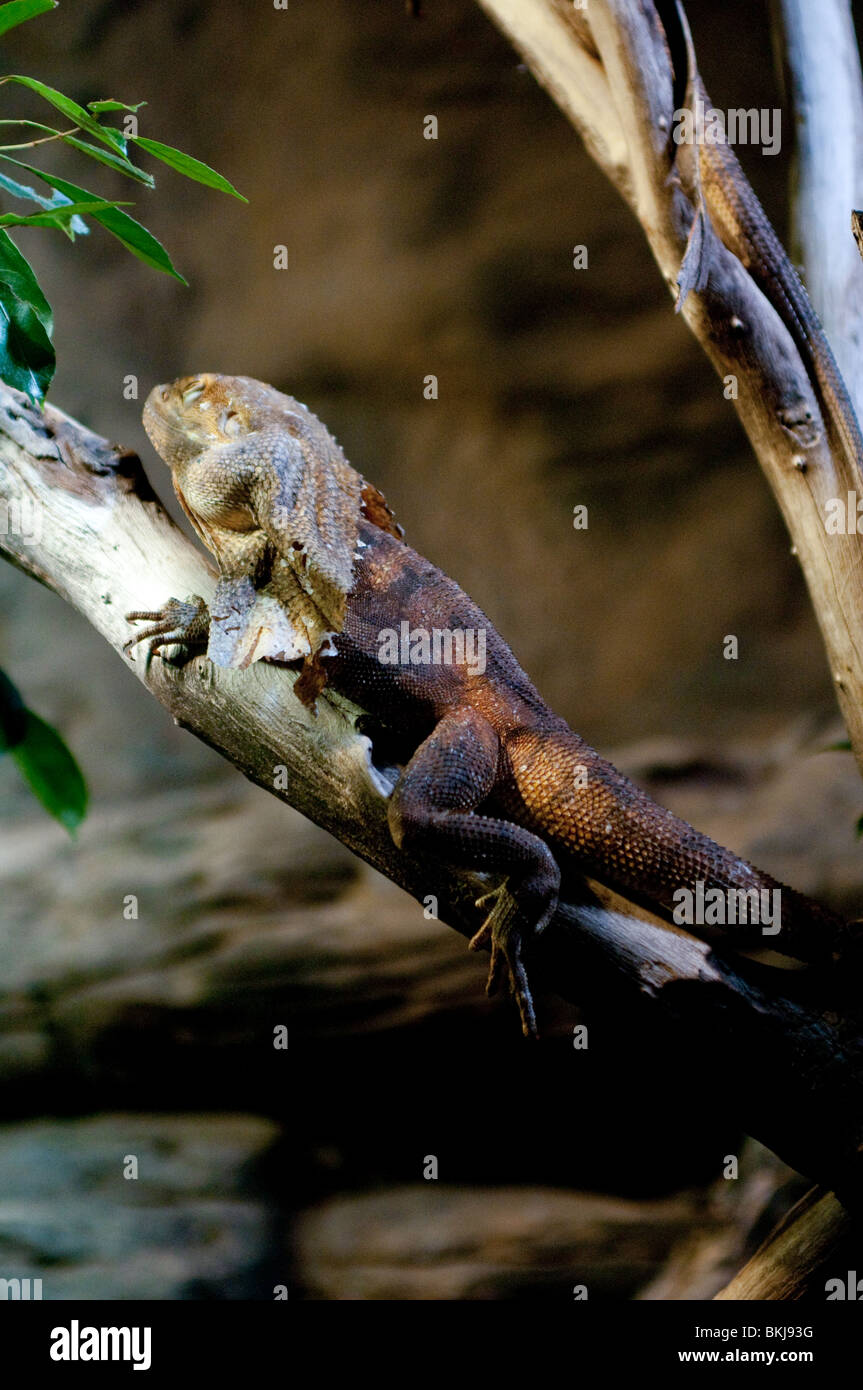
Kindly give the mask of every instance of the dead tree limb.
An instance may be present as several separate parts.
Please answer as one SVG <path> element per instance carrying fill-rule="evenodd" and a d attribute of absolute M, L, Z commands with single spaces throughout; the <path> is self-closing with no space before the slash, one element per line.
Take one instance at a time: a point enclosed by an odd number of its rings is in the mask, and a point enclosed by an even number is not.
<path fill-rule="evenodd" d="M 588 150 L 621 193 L 640 222 L 669 290 L 681 301 L 683 317 L 724 381 L 733 379 L 738 394 L 733 402 L 782 511 L 807 583 L 826 648 L 830 671 L 859 765 L 863 768 L 863 543 L 858 532 L 828 535 L 825 522 L 832 499 L 863 495 L 861 460 L 854 450 L 833 448 L 812 371 L 790 331 L 746 266 L 726 247 L 717 231 L 722 212 L 715 183 L 701 188 L 697 161 L 677 159 L 684 147 L 674 142 L 675 114 L 701 85 L 690 50 L 687 73 L 686 31 L 681 11 L 670 2 L 660 4 L 667 32 L 651 0 L 594 0 L 584 9 L 562 0 L 478 0 L 482 7 L 510 38 L 528 66 L 579 131 Z"/>
<path fill-rule="evenodd" d="M 782 0 L 776 11 L 781 17 L 779 38 L 785 57 L 796 147 L 792 204 L 792 252 L 805 269 L 807 288 L 830 340 L 859 415 L 863 410 L 863 272 L 849 229 L 851 210 L 857 206 L 863 186 L 863 79 L 849 0 L 822 0 L 815 6 L 808 0 Z"/>
<path fill-rule="evenodd" d="M 752 1300 L 796 1301 L 810 1294 L 824 1297 L 824 1274 L 826 1263 L 841 1247 L 853 1230 L 852 1219 L 833 1194 L 814 1188 L 793 1207 L 738 1274 L 714 1298 L 719 1301 Z"/>

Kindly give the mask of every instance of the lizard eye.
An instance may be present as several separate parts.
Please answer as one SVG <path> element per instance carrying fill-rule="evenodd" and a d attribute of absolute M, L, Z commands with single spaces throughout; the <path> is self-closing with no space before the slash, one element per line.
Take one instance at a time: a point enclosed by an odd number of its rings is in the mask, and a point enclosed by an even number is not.
<path fill-rule="evenodd" d="M 203 392 L 204 388 L 204 384 L 199 378 L 194 378 L 184 389 L 182 395 L 183 404 L 188 405 L 197 400 Z"/>
<path fill-rule="evenodd" d="M 219 427 L 222 433 L 229 436 L 235 436 L 240 433 L 242 426 L 242 422 L 240 417 L 236 411 L 229 409 L 225 409 L 221 414 L 219 418 Z"/>

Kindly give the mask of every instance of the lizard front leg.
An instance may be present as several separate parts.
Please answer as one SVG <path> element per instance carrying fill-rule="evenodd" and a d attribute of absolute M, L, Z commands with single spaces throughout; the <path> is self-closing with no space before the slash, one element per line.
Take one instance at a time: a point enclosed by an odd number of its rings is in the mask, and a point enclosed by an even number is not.
<path fill-rule="evenodd" d="M 167 647 L 174 645 L 184 648 L 182 661 L 190 660 L 192 656 L 206 651 L 209 637 L 210 617 L 205 600 L 196 594 L 185 600 L 169 599 L 162 609 L 153 611 L 136 610 L 125 614 L 127 621 L 150 621 L 150 626 L 132 635 L 124 644 L 124 651 L 129 651 L 139 643 L 147 643 L 146 662 L 148 669 L 153 657 Z"/>
<path fill-rule="evenodd" d="M 446 714 L 411 758 L 394 789 L 388 810 L 389 825 L 395 844 L 415 852 L 427 852 L 455 867 L 505 873 L 505 883 L 477 901 L 491 906 L 487 918 L 471 942 L 473 950 L 488 945 L 492 949 L 487 991 L 493 994 L 507 970 L 519 1009 L 525 1035 L 537 1035 L 534 1005 L 523 958 L 523 945 L 542 931 L 555 910 L 561 874 L 550 848 L 539 837 L 516 824 L 476 813 L 476 808 L 491 794 L 498 777 L 501 740 L 489 723 L 467 706 Z"/>

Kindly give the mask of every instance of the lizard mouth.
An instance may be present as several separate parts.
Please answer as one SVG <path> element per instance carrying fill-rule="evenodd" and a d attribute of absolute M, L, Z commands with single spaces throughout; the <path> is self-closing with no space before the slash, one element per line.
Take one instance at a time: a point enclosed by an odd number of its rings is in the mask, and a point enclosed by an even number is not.
<path fill-rule="evenodd" d="M 206 446 L 209 438 L 197 429 L 194 415 L 191 410 L 184 411 L 176 399 L 170 386 L 161 385 L 153 388 L 146 400 L 142 413 L 142 422 L 149 439 L 158 453 L 163 454 L 166 445 L 174 455 L 188 454 Z"/>

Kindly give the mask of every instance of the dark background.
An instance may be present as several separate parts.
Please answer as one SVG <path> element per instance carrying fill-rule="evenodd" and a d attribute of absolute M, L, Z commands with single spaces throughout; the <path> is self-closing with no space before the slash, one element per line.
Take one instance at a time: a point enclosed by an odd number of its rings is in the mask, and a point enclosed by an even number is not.
<path fill-rule="evenodd" d="M 140 405 L 154 383 L 205 369 L 260 377 L 306 402 L 338 436 L 351 462 L 384 490 L 414 546 L 448 571 L 482 604 L 554 708 L 672 808 L 792 884 L 859 915 L 863 878 L 855 825 L 863 800 L 849 754 L 825 751 L 841 734 L 817 628 L 777 510 L 719 382 L 674 311 L 637 225 L 517 56 L 471 0 L 429 0 L 419 21 L 397 0 L 291 0 L 290 6 L 77 0 L 11 34 L 0 52 L 4 70 L 29 72 L 77 99 L 145 100 L 140 133 L 177 145 L 218 168 L 250 198 L 248 207 L 158 168 L 152 193 L 60 151 L 42 158 L 86 187 L 129 197 L 191 284 L 188 289 L 140 264 L 99 229 L 73 246 L 43 230 L 20 235 L 55 310 L 59 366 L 51 399 L 104 435 L 138 449 L 161 495 L 170 485 L 140 426 Z M 742 1150 L 731 1105 L 710 1093 L 684 1044 L 654 1037 L 649 1019 L 590 1016 L 588 1053 L 572 1049 L 573 1014 L 549 1000 L 540 1048 L 523 1045 L 511 1010 L 482 997 L 483 967 L 453 934 L 178 728 L 75 612 L 7 566 L 0 570 L 0 658 L 34 708 L 64 731 L 92 785 L 92 813 L 74 844 L 35 805 L 10 764 L 0 766 L 0 1081 L 8 1118 L 0 1137 L 0 1277 L 42 1272 L 46 1297 L 271 1297 L 274 1283 L 321 1298 L 562 1296 L 587 1279 L 595 1296 L 626 1297 L 675 1269 L 655 1296 L 690 1296 L 717 1288 L 768 1219 L 761 1210 L 785 1175 L 749 1150 L 739 1185 L 720 1179 L 725 1156 Z M 688 4 L 705 84 L 718 107 L 779 104 L 765 6 Z M 739 154 L 783 236 L 793 128 L 786 108 L 780 155 Z M 4 112 L 51 119 L 22 89 L 5 87 Z M 707 1273 L 679 1255 L 711 1239 Z M 273 1052 L 272 1029 L 289 1025 L 289 1051 Z M 439 1157 L 440 1182 L 422 1181 L 427 1154 Z M 140 1157 L 137 1183 L 121 1178 L 126 1154 Z M 589 507 L 589 530 L 572 530 L 574 505 Z M 590 269 L 572 270 L 572 246 L 584 243 Z M 274 245 L 288 245 L 290 269 L 273 270 Z M 739 660 L 722 658 L 726 633 L 739 637 Z M 427 113 L 439 117 L 439 140 L 422 139 Z M 426 374 L 438 375 L 440 399 L 422 398 Z M 138 895 L 139 918 L 123 918 L 125 895 Z M 140 383 L 137 402 L 122 395 L 129 374 Z"/>

